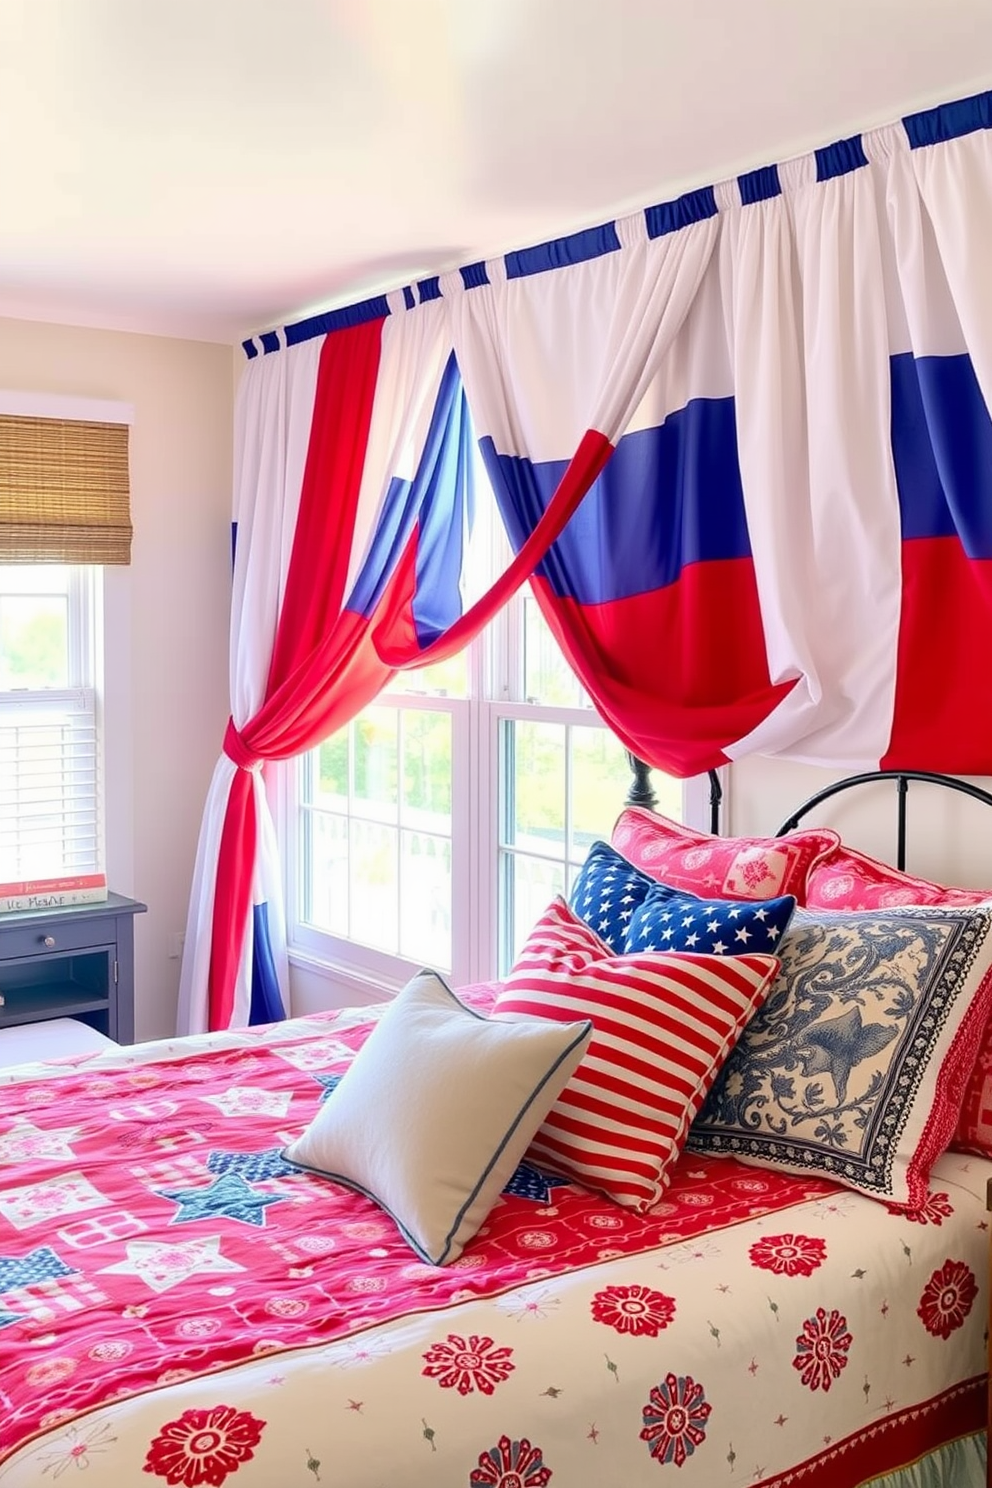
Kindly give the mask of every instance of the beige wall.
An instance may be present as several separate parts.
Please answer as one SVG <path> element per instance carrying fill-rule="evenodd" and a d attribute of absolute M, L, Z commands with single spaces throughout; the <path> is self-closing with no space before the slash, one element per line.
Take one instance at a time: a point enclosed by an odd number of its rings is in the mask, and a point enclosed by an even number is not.
<path fill-rule="evenodd" d="M 925 784 L 911 784 L 907 804 L 908 839 L 907 870 L 943 882 L 992 889 L 992 809 L 963 797 Z M 722 831 L 742 835 L 774 832 L 795 807 L 824 786 L 855 771 L 833 771 L 758 757 L 737 762 L 728 772 L 726 817 Z M 840 832 L 845 841 L 888 862 L 894 861 L 896 846 L 896 793 L 892 782 L 861 787 L 825 803 L 805 823 L 830 825 Z M 992 791 L 992 779 L 972 776 L 975 783 Z"/>
<path fill-rule="evenodd" d="M 134 406 L 130 460 L 134 540 L 131 568 L 106 573 L 106 762 L 108 871 L 112 888 L 147 902 L 149 912 L 136 919 L 136 1035 L 140 1040 L 174 1033 L 180 964 L 170 937 L 184 930 L 200 813 L 228 714 L 227 647 L 229 610 L 232 413 L 232 352 L 229 346 L 0 318 L 0 388 L 118 400 Z"/>

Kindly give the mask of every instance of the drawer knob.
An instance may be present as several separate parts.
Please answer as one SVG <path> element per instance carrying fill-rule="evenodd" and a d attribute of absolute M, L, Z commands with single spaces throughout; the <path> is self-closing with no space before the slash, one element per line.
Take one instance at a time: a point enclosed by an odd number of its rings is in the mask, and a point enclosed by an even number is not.
<path fill-rule="evenodd" d="M 55 937 L 51 935 L 46 935 L 43 940 L 44 946 L 49 949 L 54 948 L 55 944 L 56 944 Z"/>

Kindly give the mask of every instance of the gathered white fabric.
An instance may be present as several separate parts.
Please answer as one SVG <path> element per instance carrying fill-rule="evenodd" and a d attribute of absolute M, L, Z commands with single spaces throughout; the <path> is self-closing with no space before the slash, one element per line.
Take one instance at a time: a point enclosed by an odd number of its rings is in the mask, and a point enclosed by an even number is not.
<path fill-rule="evenodd" d="M 992 694 L 978 685 L 992 629 L 992 286 L 985 264 L 992 231 L 992 93 L 945 106 L 579 233 L 406 288 L 245 345 L 251 359 L 238 396 L 235 512 L 238 534 L 231 641 L 232 716 L 239 729 L 262 701 L 308 457 L 322 346 L 340 327 L 381 318 L 381 361 L 349 555 L 349 583 L 388 524 L 396 490 L 418 465 L 443 372 L 453 349 L 504 524 L 519 550 L 550 511 L 574 511 L 533 577 L 535 592 L 602 715 L 635 754 L 682 776 L 755 752 L 845 770 L 897 765 L 962 773 L 992 773 Z M 181 987 L 181 1029 L 205 1027 L 210 915 L 220 833 L 234 766 L 223 757 L 211 785 L 197 859 Z M 256 780 L 255 900 L 271 905 L 277 967 L 284 962 L 279 880 L 262 780 Z M 250 999 L 251 929 L 248 925 L 234 1002 L 234 1022 L 245 1022 Z M 407 664 L 386 635 L 379 657 L 387 667 Z M 460 598 L 461 573 L 431 575 Z"/>

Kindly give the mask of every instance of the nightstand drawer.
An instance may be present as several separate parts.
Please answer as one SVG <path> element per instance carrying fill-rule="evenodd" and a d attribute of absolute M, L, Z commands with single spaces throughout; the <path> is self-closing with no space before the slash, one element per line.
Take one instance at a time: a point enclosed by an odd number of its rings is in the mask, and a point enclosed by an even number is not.
<path fill-rule="evenodd" d="M 133 919 L 146 905 L 111 892 L 105 900 L 90 904 L 0 914 L 0 1030 L 58 1019 L 75 1019 L 97 1034 L 123 1044 L 134 1042 Z"/>
<path fill-rule="evenodd" d="M 116 937 L 116 919 L 109 915 L 83 919 L 75 922 L 67 920 L 58 921 L 40 911 L 37 922 L 2 928 L 2 952 L 4 961 L 25 957 L 57 955 L 61 952 L 115 945 Z"/>

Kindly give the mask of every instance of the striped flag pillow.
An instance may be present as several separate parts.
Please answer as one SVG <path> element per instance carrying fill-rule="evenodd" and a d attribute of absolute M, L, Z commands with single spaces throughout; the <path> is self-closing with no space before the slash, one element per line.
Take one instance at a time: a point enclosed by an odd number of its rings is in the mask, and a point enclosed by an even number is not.
<path fill-rule="evenodd" d="M 568 1023 L 589 1019 L 594 1028 L 587 1052 L 532 1141 L 528 1158 L 640 1213 L 650 1209 L 664 1192 L 693 1120 L 720 1069 L 780 968 L 778 958 L 760 953 L 737 956 L 647 952 L 613 955 L 559 896 L 537 923 L 493 1006 L 495 1017 L 545 1017 Z"/>

